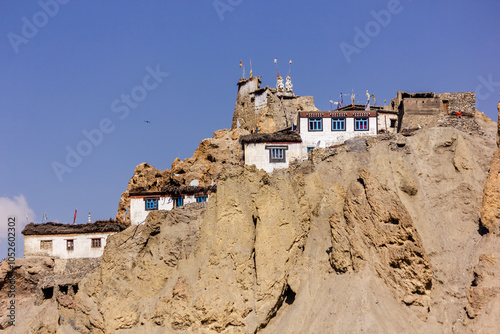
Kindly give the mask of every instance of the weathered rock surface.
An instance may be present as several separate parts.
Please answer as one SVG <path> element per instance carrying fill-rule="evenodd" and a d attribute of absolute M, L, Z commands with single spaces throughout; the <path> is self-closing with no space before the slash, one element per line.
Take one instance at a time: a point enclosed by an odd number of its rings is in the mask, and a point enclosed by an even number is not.
<path fill-rule="evenodd" d="M 500 314 L 500 298 L 498 234 L 480 229 L 480 209 L 484 207 L 483 190 L 492 161 L 497 125 L 478 117 L 476 121 L 484 132 L 465 132 L 449 126 L 417 130 L 407 136 L 383 135 L 324 149 L 313 150 L 307 160 L 269 175 L 252 167 L 231 164 L 219 172 L 217 193 L 204 206 L 194 205 L 150 214 L 144 225 L 134 226 L 109 238 L 100 265 L 84 278 L 76 295 L 43 302 L 38 309 L 41 318 L 30 317 L 29 327 L 32 333 L 323 333 L 334 331 L 341 333 L 489 333 L 497 331 Z M 152 173 L 155 182 L 154 170 L 144 166 L 142 173 Z M 16 332 L 10 326 L 5 333 Z"/>
<path fill-rule="evenodd" d="M 164 188 L 170 186 L 188 186 L 192 180 L 199 180 L 200 186 L 208 186 L 218 179 L 221 174 L 229 167 L 242 165 L 242 161 L 243 153 L 241 145 L 238 140 L 240 136 L 250 133 L 243 129 L 235 129 L 233 130 L 219 130 L 214 133 L 213 138 L 205 139 L 201 141 L 199 146 L 195 151 L 192 157 L 182 160 L 176 158 L 172 164 L 172 168 L 162 171 L 146 163 L 143 163 L 137 166 L 132 177 L 129 181 L 127 189 L 121 196 L 119 203 L 116 219 L 130 224 L 130 218 L 127 214 L 126 208 L 130 206 L 130 192 L 134 190 L 153 191 L 159 191 Z"/>
<path fill-rule="evenodd" d="M 359 272 L 368 263 L 377 274 L 389 285 L 395 288 L 400 299 L 407 305 L 416 305 L 428 307 L 429 297 L 433 275 L 431 267 L 418 233 L 409 214 L 395 193 L 379 183 L 377 179 L 362 167 L 358 172 L 358 179 L 350 184 L 346 194 L 343 212 L 336 212 L 330 220 L 332 235 L 332 248 L 330 254 L 330 263 L 337 273 L 345 273 L 349 271 Z"/>
<path fill-rule="evenodd" d="M 278 93 L 276 89 L 267 87 L 260 89 L 260 81 L 256 76 L 250 79 L 242 80 L 238 83 L 238 91 L 237 98 L 234 110 L 231 129 L 237 129 L 239 124 L 240 128 L 250 131 L 256 131 L 266 133 L 276 132 L 292 126 L 292 121 L 297 119 L 297 113 L 301 111 L 318 111 L 314 104 L 314 98 L 311 96 L 299 96 L 292 94 L 284 94 Z"/>
<path fill-rule="evenodd" d="M 500 126 L 498 123 L 497 138 L 497 145 L 499 148 L 495 153 L 490 169 L 488 178 L 484 189 L 483 200 L 481 211 L 481 223 L 488 231 L 498 235 L 500 232 Z M 497 106 L 499 114 L 499 122 L 500 120 L 500 101 Z"/>

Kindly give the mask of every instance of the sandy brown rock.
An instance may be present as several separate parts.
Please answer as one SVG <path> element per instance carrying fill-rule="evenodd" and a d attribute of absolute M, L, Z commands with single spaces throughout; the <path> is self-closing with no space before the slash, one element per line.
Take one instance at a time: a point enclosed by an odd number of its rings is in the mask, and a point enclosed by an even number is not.
<path fill-rule="evenodd" d="M 498 125 L 497 144 L 499 148 L 494 155 L 493 161 L 490 168 L 489 175 L 484 188 L 482 208 L 481 209 L 481 223 L 488 231 L 496 234 L 500 234 L 500 156 L 500 125 Z M 497 107 L 499 112 L 499 121 L 500 119 L 500 101 Z"/>
<path fill-rule="evenodd" d="M 433 275 L 430 263 L 424 250 L 418 233 L 409 214 L 395 193 L 382 185 L 365 169 L 360 169 L 358 173 L 358 179 L 350 184 L 346 195 L 343 219 L 337 215 L 331 219 L 332 235 L 332 251 L 330 256 L 332 267 L 340 273 L 350 270 L 359 271 L 367 261 L 387 283 L 398 289 L 399 298 L 404 299 L 406 304 L 426 305 L 427 301 L 423 296 L 430 293 Z M 338 231 L 346 230 L 339 248 L 337 245 Z M 340 255 L 337 249 L 342 249 Z M 352 254 L 349 249 L 353 250 Z"/>
<path fill-rule="evenodd" d="M 483 189 L 494 152 L 497 126 L 479 118 L 475 120 L 485 133 L 465 131 L 449 126 L 415 131 L 406 137 L 387 135 L 361 139 L 336 147 L 313 151 L 308 160 L 270 175 L 253 167 L 232 165 L 220 172 L 217 194 L 211 197 L 204 208 L 195 206 L 150 214 L 145 225 L 130 228 L 110 238 L 99 267 L 83 281 L 73 303 L 64 299 L 43 304 L 48 315 L 31 327 L 50 332 L 107 333 L 327 333 L 333 329 L 340 333 L 446 333 L 495 332 L 500 314 L 498 236 L 478 230 Z M 173 165 L 178 175 L 187 175 L 196 162 L 178 160 Z M 223 130 L 213 136 L 231 143 L 235 133 Z M 153 180 L 155 170 L 144 165 L 141 171 Z M 203 147 L 212 150 L 208 141 Z"/>
<path fill-rule="evenodd" d="M 199 180 L 200 186 L 206 186 L 210 185 L 217 180 L 222 173 L 229 167 L 241 165 L 242 161 L 243 153 L 241 145 L 238 140 L 240 136 L 250 133 L 243 129 L 235 129 L 233 130 L 219 130 L 215 132 L 212 138 L 202 140 L 191 158 L 181 160 L 177 158 L 173 161 L 171 169 L 161 170 L 157 170 L 154 166 L 144 163 L 137 166 L 132 177 L 129 181 L 127 189 L 121 196 L 118 207 L 116 219 L 130 224 L 130 217 L 127 213 L 127 209 L 130 205 L 130 192 L 139 190 L 144 191 L 160 191 L 169 186 L 188 186 L 192 180 Z"/>

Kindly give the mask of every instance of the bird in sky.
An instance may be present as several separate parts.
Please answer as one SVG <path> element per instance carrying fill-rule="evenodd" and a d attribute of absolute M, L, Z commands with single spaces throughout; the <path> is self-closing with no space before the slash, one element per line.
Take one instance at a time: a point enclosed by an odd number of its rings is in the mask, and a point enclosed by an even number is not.
<path fill-rule="evenodd" d="M 148 123 L 152 123 L 150 121 L 146 120 L 143 122 Z"/>

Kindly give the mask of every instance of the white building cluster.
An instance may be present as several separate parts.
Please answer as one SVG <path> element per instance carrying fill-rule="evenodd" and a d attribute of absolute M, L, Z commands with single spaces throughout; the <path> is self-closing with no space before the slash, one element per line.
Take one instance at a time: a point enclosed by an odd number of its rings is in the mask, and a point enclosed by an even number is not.
<path fill-rule="evenodd" d="M 205 203 L 212 193 L 216 191 L 216 186 L 203 187 L 193 186 L 187 186 L 183 187 L 173 187 L 161 192 L 150 192 L 146 191 L 130 192 L 130 217 L 132 225 L 138 225 L 144 222 L 149 212 L 157 210 L 171 210 L 176 207 L 181 207 L 187 204 L 196 203 Z"/>
<path fill-rule="evenodd" d="M 101 256 L 109 236 L 115 233 L 122 231 L 126 226 L 114 221 L 99 221 L 94 223 L 73 225 L 67 224 L 51 223 L 37 224 L 29 223 L 22 232 L 24 236 L 24 257 L 43 256 L 48 256 L 62 259 L 85 258 L 97 258 Z"/>
<path fill-rule="evenodd" d="M 245 165 L 255 165 L 258 169 L 262 169 L 269 173 L 276 169 L 289 167 L 290 161 L 295 159 L 302 160 L 307 159 L 309 152 L 316 148 L 324 148 L 344 143 L 345 141 L 356 137 L 377 135 L 379 131 L 378 112 L 374 110 L 364 111 L 365 107 L 361 105 L 350 105 L 336 111 L 324 112 L 319 111 L 307 112 L 299 112 L 297 116 L 298 120 L 298 127 L 293 131 L 289 129 L 270 134 L 258 133 L 244 136 L 239 140 L 243 144 Z"/>

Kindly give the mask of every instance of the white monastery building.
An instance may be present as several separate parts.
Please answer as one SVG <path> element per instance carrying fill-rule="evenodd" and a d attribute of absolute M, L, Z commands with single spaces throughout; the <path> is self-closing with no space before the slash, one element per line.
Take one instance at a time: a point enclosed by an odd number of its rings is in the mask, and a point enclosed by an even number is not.
<path fill-rule="evenodd" d="M 324 148 L 344 143 L 347 140 L 361 136 L 372 136 L 378 134 L 378 112 L 374 110 L 366 110 L 364 105 L 350 105 L 335 111 L 325 112 L 320 111 L 306 112 L 298 112 L 298 127 L 293 132 L 290 128 L 270 134 L 258 133 L 240 137 L 244 152 L 244 160 L 246 165 L 255 165 L 258 169 L 262 169 L 269 173 L 275 169 L 288 168 L 292 159 L 303 160 L 308 159 L 308 153 L 314 148 Z"/>
<path fill-rule="evenodd" d="M 37 256 L 48 256 L 62 259 L 85 258 L 97 258 L 102 255 L 108 236 L 126 229 L 126 225 L 111 220 L 109 221 L 100 221 L 93 223 L 72 225 L 68 224 L 52 223 L 37 224 L 31 223 L 26 226 L 22 232 L 24 236 L 24 257 Z"/>
<path fill-rule="evenodd" d="M 302 140 L 300 135 L 296 132 L 288 130 L 285 130 L 270 134 L 254 134 L 240 137 L 240 141 L 244 146 L 244 156 L 245 164 L 250 165 L 255 165 L 258 169 L 262 169 L 269 173 L 278 168 L 288 168 L 291 160 L 296 159 L 300 159 L 302 155 Z"/>
<path fill-rule="evenodd" d="M 169 187 L 164 191 L 157 192 L 141 191 L 130 192 L 130 219 L 132 225 L 137 225 L 145 222 L 146 217 L 151 211 L 160 210 L 171 210 L 176 207 L 181 207 L 188 204 L 195 203 L 202 203 L 206 202 L 212 193 L 216 192 L 216 185 L 206 187 L 192 186 Z"/>
<path fill-rule="evenodd" d="M 302 157 L 306 158 L 309 151 L 315 148 L 324 148 L 342 143 L 349 139 L 360 136 L 364 136 L 377 135 L 378 131 L 377 112 L 373 111 L 356 110 L 356 108 L 349 109 L 347 107 L 341 110 L 329 112 L 321 112 L 299 113 L 298 129 L 302 140 Z"/>

